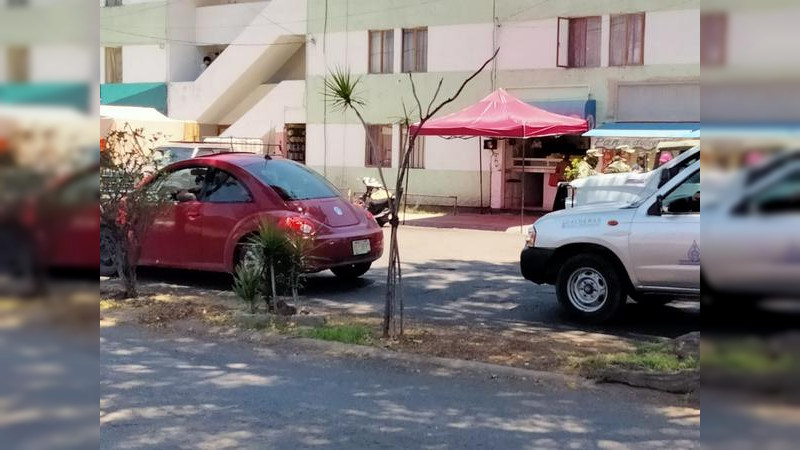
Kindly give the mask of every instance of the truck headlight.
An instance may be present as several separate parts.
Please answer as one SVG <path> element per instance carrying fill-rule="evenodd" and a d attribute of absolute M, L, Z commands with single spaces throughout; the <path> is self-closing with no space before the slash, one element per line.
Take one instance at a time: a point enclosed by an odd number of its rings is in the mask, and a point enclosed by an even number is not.
<path fill-rule="evenodd" d="M 529 247 L 533 247 L 535 246 L 536 236 L 536 230 L 534 226 L 532 226 L 528 229 L 526 239 L 526 246 Z"/>

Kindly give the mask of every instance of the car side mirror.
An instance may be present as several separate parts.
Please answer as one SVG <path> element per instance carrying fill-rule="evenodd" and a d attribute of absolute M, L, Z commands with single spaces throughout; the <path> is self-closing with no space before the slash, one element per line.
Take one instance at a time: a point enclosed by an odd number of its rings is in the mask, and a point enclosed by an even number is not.
<path fill-rule="evenodd" d="M 180 203 L 190 202 L 197 201 L 197 199 L 196 195 L 190 192 L 186 191 L 181 191 L 176 194 L 175 199 Z"/>
<path fill-rule="evenodd" d="M 661 216 L 663 212 L 663 204 L 664 196 L 659 194 L 656 198 L 656 200 L 650 207 L 648 211 L 648 215 Z"/>

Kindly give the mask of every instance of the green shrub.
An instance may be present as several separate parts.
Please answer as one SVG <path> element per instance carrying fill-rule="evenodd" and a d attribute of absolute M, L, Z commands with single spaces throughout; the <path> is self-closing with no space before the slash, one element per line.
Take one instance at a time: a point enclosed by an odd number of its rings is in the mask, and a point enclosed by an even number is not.
<path fill-rule="evenodd" d="M 255 313 L 258 300 L 261 294 L 261 287 L 262 281 L 260 268 L 254 267 L 249 267 L 241 263 L 235 270 L 234 279 L 233 290 L 237 297 L 246 304 L 249 308 L 250 313 Z"/>

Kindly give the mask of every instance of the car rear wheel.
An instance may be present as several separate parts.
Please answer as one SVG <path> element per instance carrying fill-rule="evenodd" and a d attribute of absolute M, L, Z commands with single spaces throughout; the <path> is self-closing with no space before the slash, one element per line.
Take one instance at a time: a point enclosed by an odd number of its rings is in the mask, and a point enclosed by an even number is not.
<path fill-rule="evenodd" d="M 358 264 L 353 264 L 342 266 L 335 267 L 330 269 L 338 278 L 347 280 L 351 280 L 356 279 L 360 277 L 366 273 L 371 267 L 371 263 L 360 263 Z"/>
<path fill-rule="evenodd" d="M 559 270 L 556 283 L 557 297 L 560 304 L 572 318 L 581 322 L 595 324 L 607 321 L 614 317 L 627 299 L 627 293 L 621 276 L 608 259 L 596 254 L 579 254 L 568 259 Z"/>
<path fill-rule="evenodd" d="M 101 276 L 111 276 L 115 275 L 117 271 L 116 264 L 116 253 L 117 255 L 116 244 L 112 232 L 107 227 L 102 227 L 100 233 L 100 253 L 99 270 Z"/>

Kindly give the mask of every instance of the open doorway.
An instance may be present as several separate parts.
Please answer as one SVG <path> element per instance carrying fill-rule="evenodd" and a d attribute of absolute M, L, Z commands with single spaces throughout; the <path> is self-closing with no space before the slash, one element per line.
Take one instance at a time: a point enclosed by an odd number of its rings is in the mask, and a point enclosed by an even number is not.
<path fill-rule="evenodd" d="M 534 211 L 548 211 L 552 209 L 558 184 L 551 183 L 551 179 L 564 165 L 563 161 L 565 156 L 584 154 L 589 145 L 589 139 L 576 136 L 562 136 L 530 139 L 509 139 L 502 147 L 504 165 L 503 208 L 517 210 L 524 206 L 524 209 Z"/>

